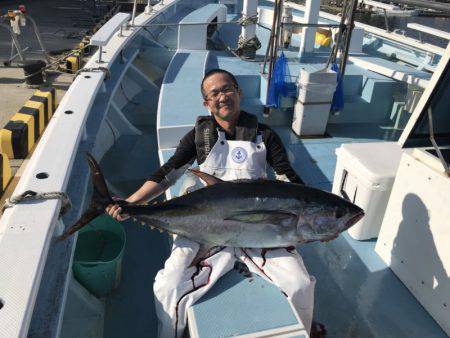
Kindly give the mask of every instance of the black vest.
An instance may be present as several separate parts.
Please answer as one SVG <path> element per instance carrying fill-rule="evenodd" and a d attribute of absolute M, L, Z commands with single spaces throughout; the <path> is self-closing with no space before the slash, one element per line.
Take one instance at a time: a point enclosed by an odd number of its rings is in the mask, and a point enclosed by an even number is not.
<path fill-rule="evenodd" d="M 197 154 L 197 160 L 198 164 L 202 164 L 206 159 L 218 139 L 217 125 L 214 120 L 213 116 L 198 116 L 195 127 L 195 142 Z M 257 116 L 241 111 L 240 116 L 235 131 L 235 140 L 244 141 L 256 142 L 256 140 L 258 129 L 258 121 Z"/>

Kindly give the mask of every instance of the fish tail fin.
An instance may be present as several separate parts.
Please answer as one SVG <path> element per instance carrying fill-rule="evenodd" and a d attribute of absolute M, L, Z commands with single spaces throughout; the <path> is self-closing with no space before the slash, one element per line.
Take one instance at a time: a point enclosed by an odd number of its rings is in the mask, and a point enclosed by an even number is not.
<path fill-rule="evenodd" d="M 100 167 L 92 155 L 86 152 L 86 155 L 90 169 L 92 181 L 94 186 L 94 191 L 93 200 L 101 201 L 105 203 L 109 204 L 113 203 L 113 199 L 112 199 L 107 186 L 106 182 L 102 173 Z"/>
<path fill-rule="evenodd" d="M 61 240 L 65 240 L 77 231 L 79 230 L 94 219 L 100 215 L 104 213 L 104 209 L 100 209 L 96 207 L 92 202 L 89 207 L 83 214 L 77 222 L 63 233 L 59 238 Z"/>
<path fill-rule="evenodd" d="M 90 169 L 92 181 L 94 186 L 94 190 L 92 199 L 90 204 L 87 210 L 83 214 L 77 222 L 63 233 L 59 238 L 63 240 L 67 238 L 74 233 L 83 227 L 91 221 L 100 215 L 103 214 L 107 205 L 114 203 L 112 199 L 108 190 L 106 182 L 98 164 L 91 154 L 87 153 L 86 155 Z"/>

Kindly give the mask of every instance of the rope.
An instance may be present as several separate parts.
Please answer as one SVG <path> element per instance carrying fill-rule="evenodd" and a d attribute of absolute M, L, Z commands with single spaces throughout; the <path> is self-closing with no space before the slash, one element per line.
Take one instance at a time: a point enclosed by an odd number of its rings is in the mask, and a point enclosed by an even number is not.
<path fill-rule="evenodd" d="M 244 15 L 235 22 L 239 24 L 242 26 L 246 26 L 254 24 L 257 24 L 258 18 L 257 14 L 256 14 L 252 16 L 248 16 Z"/>
<path fill-rule="evenodd" d="M 70 53 L 69 53 L 62 57 L 58 59 L 57 59 L 46 66 L 42 68 L 36 72 L 35 73 L 24 76 L 24 79 L 26 79 L 34 76 L 43 72 L 44 71 L 49 69 L 55 65 L 59 64 L 62 61 L 68 57 L 73 55 L 82 50 L 86 49 L 87 47 L 91 47 L 91 45 L 86 45 L 82 48 L 81 48 L 74 50 Z"/>
<path fill-rule="evenodd" d="M 242 55 L 237 54 L 235 50 L 233 50 L 230 46 L 225 43 L 221 37 L 219 32 L 217 32 L 217 37 L 219 41 L 223 46 L 223 47 L 236 57 L 244 61 L 249 62 L 260 62 L 260 60 L 254 60 L 243 57 L 240 56 Z M 209 41 L 211 41 L 216 49 L 220 49 L 210 38 Z M 223 50 L 222 48 L 221 50 Z"/>
<path fill-rule="evenodd" d="M 250 51 L 255 51 L 261 48 L 261 44 L 258 38 L 255 36 L 249 39 L 245 40 L 240 36 L 238 41 L 238 45 L 235 51 L 238 55 L 244 55 L 248 54 L 245 52 Z"/>
<path fill-rule="evenodd" d="M 88 72 L 103 71 L 105 74 L 105 80 L 108 80 L 110 77 L 110 72 L 108 68 L 106 67 L 93 67 L 91 68 L 83 68 L 79 70 L 75 73 L 75 77 L 79 75 L 80 73 L 84 72 Z"/>
<path fill-rule="evenodd" d="M 271 30 L 271 28 L 264 25 L 260 23 L 257 23 L 257 27 L 258 26 L 266 30 L 272 31 Z"/>
<path fill-rule="evenodd" d="M 39 193 L 29 190 L 17 196 L 14 196 L 6 200 L 4 205 L 2 209 L 2 213 L 6 209 L 11 207 L 24 201 L 31 200 L 40 200 L 57 199 L 61 200 L 62 206 L 61 204 L 60 215 L 61 216 L 64 214 L 70 209 L 72 205 L 69 198 L 67 194 L 63 192 L 49 192 Z"/>

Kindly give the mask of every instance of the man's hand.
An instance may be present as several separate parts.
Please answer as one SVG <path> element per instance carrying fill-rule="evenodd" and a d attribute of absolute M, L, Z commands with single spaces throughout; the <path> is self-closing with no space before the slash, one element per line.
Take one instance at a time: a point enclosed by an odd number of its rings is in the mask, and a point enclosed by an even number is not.
<path fill-rule="evenodd" d="M 134 205 L 144 204 L 158 196 L 166 190 L 161 184 L 151 181 L 146 181 L 138 190 L 126 199 L 124 201 Z M 119 204 L 112 203 L 106 207 L 106 213 L 118 221 L 123 221 L 131 217 L 127 214 L 121 214 L 122 210 Z M 120 201 L 121 199 L 116 197 L 112 197 L 113 201 Z"/>
<path fill-rule="evenodd" d="M 111 217 L 120 222 L 126 220 L 131 217 L 127 214 L 121 214 L 122 210 L 122 208 L 117 204 L 109 204 L 106 208 L 106 213 L 108 213 Z M 113 197 L 114 202 L 115 201 L 120 200 L 119 198 L 115 197 Z"/>

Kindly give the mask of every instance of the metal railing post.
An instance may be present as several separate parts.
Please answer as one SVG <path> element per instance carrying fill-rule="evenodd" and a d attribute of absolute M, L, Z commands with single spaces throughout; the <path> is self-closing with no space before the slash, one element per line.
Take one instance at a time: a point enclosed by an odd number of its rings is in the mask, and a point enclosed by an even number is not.
<path fill-rule="evenodd" d="M 6 28 L 9 32 L 12 39 L 12 42 L 17 50 L 17 52 L 21 61 L 24 61 L 25 59 L 24 55 L 23 57 L 22 50 L 20 44 L 10 26 L 7 25 L 3 23 L 0 23 L 0 27 L 2 27 Z"/>
<path fill-rule="evenodd" d="M 103 53 L 102 49 L 102 46 L 99 46 L 99 57 L 97 63 L 102 63 L 102 51 Z"/>
<path fill-rule="evenodd" d="M 47 51 L 41 37 L 40 33 L 36 24 L 34 20 L 31 16 L 27 15 L 26 14 L 26 18 L 29 19 L 32 24 L 37 38 L 43 52 L 45 58 L 48 63 L 51 63 L 51 61 Z"/>
<path fill-rule="evenodd" d="M 137 5 L 137 0 L 134 0 L 132 15 L 131 24 L 133 27 L 135 18 Z"/>

